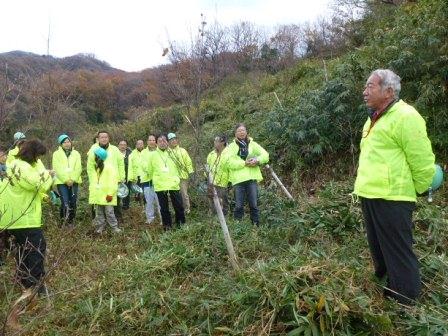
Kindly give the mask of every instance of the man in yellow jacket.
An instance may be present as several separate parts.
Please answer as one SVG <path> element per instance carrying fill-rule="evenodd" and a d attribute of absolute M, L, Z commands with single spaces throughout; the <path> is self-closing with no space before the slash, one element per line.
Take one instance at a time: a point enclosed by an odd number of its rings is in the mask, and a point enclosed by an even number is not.
<path fill-rule="evenodd" d="M 130 156 L 131 166 L 130 173 L 131 177 L 130 180 L 134 182 L 139 182 L 142 188 L 145 199 L 145 211 L 147 224 L 151 224 L 155 218 L 155 209 L 161 219 L 160 208 L 157 196 L 154 190 L 154 187 L 149 175 L 148 168 L 150 163 L 151 155 L 157 149 L 156 136 L 153 134 L 148 134 L 147 147 L 140 151 L 136 148 Z"/>
<path fill-rule="evenodd" d="M 78 189 L 79 184 L 82 182 L 81 176 L 82 168 L 80 153 L 73 148 L 72 142 L 69 136 L 65 134 L 61 134 L 58 138 L 59 148 L 53 153 L 52 160 L 52 167 L 56 174 L 55 183 L 62 201 L 61 204 L 60 216 L 63 224 L 67 224 L 69 227 L 73 226 L 76 212 Z"/>
<path fill-rule="evenodd" d="M 14 236 L 17 247 L 18 275 L 23 287 L 27 288 L 38 286 L 39 293 L 45 293 L 45 287 L 41 281 L 45 273 L 44 268 L 44 258 L 46 250 L 46 243 L 42 228 L 42 215 L 41 204 L 43 195 L 48 191 L 53 182 L 52 178 L 54 172 L 45 169 L 42 164 L 38 162 L 40 157 L 46 153 L 47 149 L 39 140 L 29 140 L 22 145 L 14 160 L 7 166 L 7 179 L 0 184 L 0 231 L 6 230 L 10 235 Z"/>
<path fill-rule="evenodd" d="M 257 183 L 263 179 L 260 168 L 261 165 L 269 162 L 269 154 L 265 149 L 248 136 L 248 132 L 245 124 L 240 123 L 235 126 L 235 138 L 225 150 L 228 156 L 227 165 L 229 172 L 229 179 L 234 188 L 235 194 L 235 200 L 234 219 L 241 220 L 244 214 L 244 203 L 247 198 L 249 204 L 251 221 L 258 226 L 259 222 L 258 195 L 258 187 Z"/>
<path fill-rule="evenodd" d="M 174 161 L 173 156 L 169 154 L 168 147 L 167 136 L 164 134 L 160 134 L 156 138 L 158 148 L 150 154 L 150 158 L 148 164 L 148 173 L 149 177 L 152 182 L 159 201 L 162 220 L 163 225 L 165 230 L 172 228 L 172 219 L 169 209 L 168 196 L 170 197 L 175 213 L 175 224 L 180 225 L 185 223 L 185 218 L 184 209 L 181 196 L 179 192 L 180 186 L 180 181 L 178 164 Z"/>
<path fill-rule="evenodd" d="M 398 98 L 401 88 L 400 77 L 390 70 L 379 69 L 372 72 L 367 81 L 363 95 L 370 115 L 364 126 L 360 146 L 359 164 L 354 192 L 361 200 L 368 241 L 375 269 L 375 275 L 379 278 L 387 277 L 387 287 L 384 294 L 395 299 L 404 304 L 412 304 L 418 298 L 421 288 L 418 260 L 413 250 L 412 223 L 412 213 L 415 208 L 416 195 L 427 191 L 432 181 L 435 172 L 434 163 L 434 155 L 427 135 L 425 121 L 414 108 Z"/>
<path fill-rule="evenodd" d="M 188 193 L 188 187 L 190 175 L 194 172 L 192 161 L 187 151 L 183 148 L 179 146 L 177 137 L 175 133 L 168 133 L 167 138 L 169 142 L 169 147 L 168 152 L 172 157 L 178 168 L 180 176 L 180 190 L 185 211 L 187 215 L 190 211 L 190 201 Z"/>

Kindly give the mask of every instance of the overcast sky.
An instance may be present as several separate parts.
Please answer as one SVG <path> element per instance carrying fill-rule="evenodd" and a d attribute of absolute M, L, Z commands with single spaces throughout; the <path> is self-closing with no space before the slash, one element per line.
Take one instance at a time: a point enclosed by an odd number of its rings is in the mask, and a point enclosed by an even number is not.
<path fill-rule="evenodd" d="M 59 57 L 69 56 L 79 53 L 94 53 L 98 59 L 106 61 L 114 67 L 128 71 L 137 71 L 166 62 L 166 59 L 161 56 L 168 37 L 173 40 L 189 40 L 191 32 L 196 30 L 199 25 L 201 12 L 205 15 L 206 21 L 211 22 L 216 19 L 221 23 L 226 25 L 242 21 L 249 21 L 264 27 L 273 27 L 279 24 L 313 22 L 317 17 L 328 15 L 330 0 L 157 0 L 24 0 L 0 0 L 0 52 L 19 50 L 32 52 L 46 55 L 48 30 L 50 24 L 50 54 Z"/>

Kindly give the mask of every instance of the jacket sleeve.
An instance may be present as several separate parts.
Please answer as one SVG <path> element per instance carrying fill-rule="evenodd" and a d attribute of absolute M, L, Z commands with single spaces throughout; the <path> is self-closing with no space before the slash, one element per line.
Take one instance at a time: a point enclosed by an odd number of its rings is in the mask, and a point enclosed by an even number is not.
<path fill-rule="evenodd" d="M 73 152 L 72 155 L 76 155 L 75 165 L 73 169 L 73 171 L 72 180 L 75 182 L 81 181 L 82 167 L 81 157 L 79 153 L 80 152 Z"/>
<path fill-rule="evenodd" d="M 135 164 L 136 166 L 135 153 L 133 152 L 129 155 L 128 160 L 128 181 L 135 181 L 137 175 L 136 173 L 136 169 Z"/>
<path fill-rule="evenodd" d="M 125 168 L 124 159 L 121 154 L 121 152 L 117 149 L 115 154 L 117 158 L 118 175 L 119 175 L 118 177 L 120 181 L 124 181 L 126 176 L 125 173 Z"/>
<path fill-rule="evenodd" d="M 183 155 L 183 161 L 185 165 L 186 171 L 187 169 L 188 174 L 190 174 L 194 172 L 192 160 L 190 156 L 186 150 L 184 148 Z"/>
<path fill-rule="evenodd" d="M 153 179 L 154 168 L 153 170 L 154 160 L 153 155 L 149 154 L 143 160 L 142 167 L 143 171 L 145 171 L 148 177 L 149 181 L 152 181 Z"/>
<path fill-rule="evenodd" d="M 262 146 L 255 142 L 253 142 L 254 147 L 255 151 L 256 154 L 260 164 L 267 164 L 269 161 L 269 154 Z"/>
<path fill-rule="evenodd" d="M 410 113 L 404 115 L 399 127 L 396 139 L 400 143 L 401 147 L 405 154 L 412 176 L 416 192 L 420 194 L 426 192 L 431 184 L 435 171 L 434 162 L 436 160 L 431 147 L 431 143 L 427 135 L 425 121 L 415 110 L 415 113 Z"/>

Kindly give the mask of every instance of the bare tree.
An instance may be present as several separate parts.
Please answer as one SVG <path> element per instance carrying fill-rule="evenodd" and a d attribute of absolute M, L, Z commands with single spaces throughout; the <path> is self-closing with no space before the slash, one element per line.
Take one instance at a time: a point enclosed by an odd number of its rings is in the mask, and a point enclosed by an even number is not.
<path fill-rule="evenodd" d="M 233 51 L 237 54 L 237 60 L 240 70 L 250 70 L 254 68 L 255 60 L 258 56 L 259 52 L 259 47 L 261 39 L 261 35 L 259 30 L 253 23 L 247 22 L 240 22 L 231 26 L 230 31 L 230 35 L 231 47 Z"/>

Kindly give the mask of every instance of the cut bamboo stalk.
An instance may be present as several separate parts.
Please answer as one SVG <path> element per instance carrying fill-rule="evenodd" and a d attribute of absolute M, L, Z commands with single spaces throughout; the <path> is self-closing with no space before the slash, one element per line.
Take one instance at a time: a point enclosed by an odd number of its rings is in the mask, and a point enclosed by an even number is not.
<path fill-rule="evenodd" d="M 218 195 L 213 183 L 213 178 L 210 171 L 208 165 L 205 166 L 208 178 L 208 182 L 212 189 L 214 206 L 222 229 L 226 245 L 230 260 L 231 263 L 234 270 L 240 270 L 237 262 L 237 258 L 235 253 L 234 248 L 226 222 L 219 199 Z"/>
<path fill-rule="evenodd" d="M 269 171 L 276 182 L 282 190 L 290 200 L 294 201 L 294 199 L 290 193 L 286 188 L 277 175 L 269 164 L 265 165 L 265 166 Z"/>

